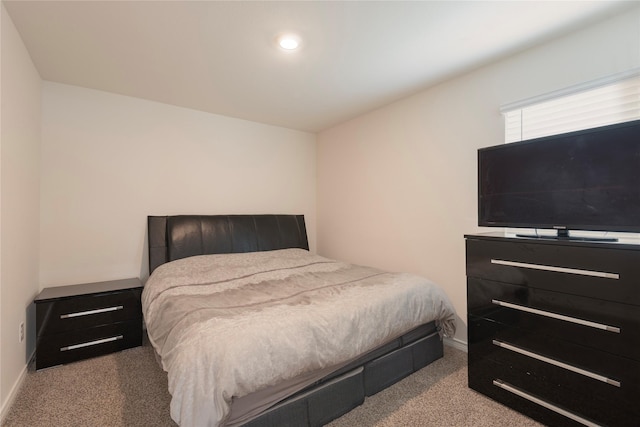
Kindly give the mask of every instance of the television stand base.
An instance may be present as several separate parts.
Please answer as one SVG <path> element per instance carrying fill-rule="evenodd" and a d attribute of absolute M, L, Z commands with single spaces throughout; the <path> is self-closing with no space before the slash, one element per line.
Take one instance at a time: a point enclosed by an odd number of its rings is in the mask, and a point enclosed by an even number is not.
<path fill-rule="evenodd" d="M 540 239 L 565 240 L 568 241 L 598 242 L 617 242 L 619 238 L 611 237 L 585 237 L 571 236 L 567 233 L 560 233 L 560 230 L 556 236 L 550 235 L 524 234 L 516 234 L 516 237 Z"/>

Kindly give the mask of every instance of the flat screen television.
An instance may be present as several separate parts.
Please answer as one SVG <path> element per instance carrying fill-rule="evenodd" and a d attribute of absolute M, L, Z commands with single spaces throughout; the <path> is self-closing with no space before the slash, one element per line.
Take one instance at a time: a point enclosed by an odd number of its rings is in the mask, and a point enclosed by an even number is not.
<path fill-rule="evenodd" d="M 478 226 L 521 228 L 556 229 L 558 238 L 570 238 L 569 230 L 581 230 L 631 232 L 640 232 L 640 120 L 484 148 L 478 150 Z"/>

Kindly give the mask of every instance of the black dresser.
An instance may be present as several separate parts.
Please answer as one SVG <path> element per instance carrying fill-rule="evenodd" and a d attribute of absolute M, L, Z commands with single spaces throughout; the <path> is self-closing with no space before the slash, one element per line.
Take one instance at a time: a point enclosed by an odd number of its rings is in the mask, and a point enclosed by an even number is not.
<path fill-rule="evenodd" d="M 141 345 L 142 339 L 142 324 L 141 301 L 142 283 L 136 278 L 110 281 L 46 288 L 34 300 L 36 307 L 36 370 L 101 355 Z"/>
<path fill-rule="evenodd" d="M 640 245 L 631 244 L 586 242 L 550 239 L 513 238 L 494 233 L 466 236 L 466 257 L 468 316 L 468 369 L 469 387 L 549 426 L 640 426 Z"/>

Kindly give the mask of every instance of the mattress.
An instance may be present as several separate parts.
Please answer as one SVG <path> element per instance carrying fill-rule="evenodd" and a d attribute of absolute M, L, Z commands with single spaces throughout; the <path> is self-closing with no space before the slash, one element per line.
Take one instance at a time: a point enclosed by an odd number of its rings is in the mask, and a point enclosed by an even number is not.
<path fill-rule="evenodd" d="M 172 419 L 182 426 L 214 426 L 234 424 L 271 405 L 274 401 L 298 390 L 421 324 L 435 321 L 443 335 L 452 336 L 455 331 L 454 309 L 443 290 L 433 283 L 416 275 L 386 272 L 371 268 L 343 263 L 314 255 L 302 248 L 250 253 L 196 256 L 166 263 L 156 269 L 146 283 L 142 298 L 144 315 L 150 340 L 168 374 Z M 266 400 L 251 400 L 265 391 Z M 243 400 L 251 403 L 241 408 Z"/>

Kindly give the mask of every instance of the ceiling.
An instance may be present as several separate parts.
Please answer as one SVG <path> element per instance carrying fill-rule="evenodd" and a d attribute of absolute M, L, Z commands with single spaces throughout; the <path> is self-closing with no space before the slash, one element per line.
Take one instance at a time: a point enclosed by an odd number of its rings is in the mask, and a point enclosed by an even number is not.
<path fill-rule="evenodd" d="M 5 1 L 5 5 L 25 44 L 42 79 L 136 97 L 232 117 L 310 132 L 317 132 L 394 101 L 418 92 L 454 76 L 613 15 L 639 3 L 632 1 L 325 1 L 278 2 L 258 1 Z M 302 39 L 302 47 L 295 52 L 285 52 L 274 44 L 276 36 L 285 31 L 296 32 Z"/>

